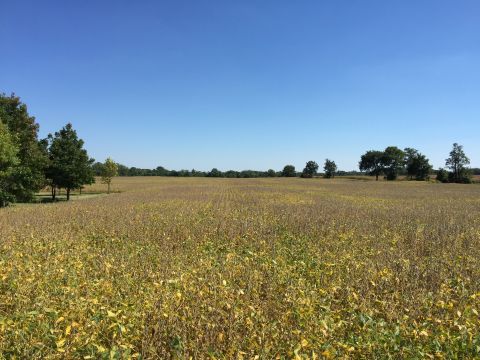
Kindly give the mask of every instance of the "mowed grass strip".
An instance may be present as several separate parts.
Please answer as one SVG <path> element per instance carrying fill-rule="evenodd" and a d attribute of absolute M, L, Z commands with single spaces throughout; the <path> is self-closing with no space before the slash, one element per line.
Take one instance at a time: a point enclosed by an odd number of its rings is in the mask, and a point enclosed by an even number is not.
<path fill-rule="evenodd" d="M 248 179 L 156 178 L 115 178 L 113 186 L 118 193 L 78 201 L 7 208 L 0 210 L 0 355 L 6 358 L 262 358 L 480 358 L 480 200 L 480 186 L 430 183 L 308 179 Z M 88 192 L 104 191 L 102 184 L 84 190 Z"/>

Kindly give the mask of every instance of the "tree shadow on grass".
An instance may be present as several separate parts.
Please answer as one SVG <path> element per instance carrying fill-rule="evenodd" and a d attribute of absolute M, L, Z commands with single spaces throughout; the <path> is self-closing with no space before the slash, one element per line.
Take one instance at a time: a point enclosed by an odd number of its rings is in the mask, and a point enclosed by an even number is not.
<path fill-rule="evenodd" d="M 49 203 L 66 202 L 67 200 L 65 194 L 57 194 L 55 200 L 53 200 L 51 194 L 47 194 L 39 193 L 41 194 L 36 194 L 33 203 Z M 87 199 L 108 195 L 107 192 L 103 192 L 97 191 L 99 192 L 88 192 L 80 194 L 74 193 L 70 195 L 70 201 L 73 201 Z M 115 192 L 111 192 L 112 195 Z"/>

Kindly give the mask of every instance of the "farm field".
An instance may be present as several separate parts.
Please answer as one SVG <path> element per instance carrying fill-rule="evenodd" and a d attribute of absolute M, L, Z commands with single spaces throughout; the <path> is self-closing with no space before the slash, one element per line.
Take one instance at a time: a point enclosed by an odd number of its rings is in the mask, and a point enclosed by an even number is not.
<path fill-rule="evenodd" d="M 236 179 L 139 177 L 113 179 L 113 194 L 90 197 L 79 201 L 14 206 L 0 211 L 0 358 L 36 359 L 45 358 L 113 359 L 128 358 L 162 359 L 169 358 L 261 359 L 344 358 L 480 358 L 480 186 L 418 182 L 397 182 L 284 178 L 260 179 Z M 105 191 L 105 185 L 98 184 L 85 189 L 85 194 Z"/>

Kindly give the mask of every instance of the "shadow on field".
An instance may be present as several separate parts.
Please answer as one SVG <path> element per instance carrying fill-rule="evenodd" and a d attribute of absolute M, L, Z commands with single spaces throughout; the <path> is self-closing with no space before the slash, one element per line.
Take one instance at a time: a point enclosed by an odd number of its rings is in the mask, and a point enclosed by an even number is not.
<path fill-rule="evenodd" d="M 52 198 L 51 194 L 47 193 L 40 193 L 35 195 L 34 201 L 32 202 L 33 204 L 38 203 L 52 203 L 65 202 L 67 201 L 66 194 L 57 194 L 55 200 Z M 75 193 L 70 195 L 70 201 L 74 201 L 83 200 L 89 199 L 101 196 L 110 195 L 106 192 L 90 192 L 81 194 Z M 119 191 L 109 193 L 112 194 L 119 193 Z"/>

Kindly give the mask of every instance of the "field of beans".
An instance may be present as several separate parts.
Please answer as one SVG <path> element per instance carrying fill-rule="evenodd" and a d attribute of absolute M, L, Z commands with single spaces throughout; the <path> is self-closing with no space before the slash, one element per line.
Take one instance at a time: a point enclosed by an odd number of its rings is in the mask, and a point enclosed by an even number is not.
<path fill-rule="evenodd" d="M 113 194 L 94 194 L 106 190 L 104 185 L 96 184 L 71 201 L 48 204 L 20 204 L 0 211 L 0 358 L 15 359 L 319 359 L 396 358 L 433 359 L 480 358 L 480 186 L 402 181 L 394 182 L 341 179 L 239 179 L 138 177 L 113 179 Z"/>

